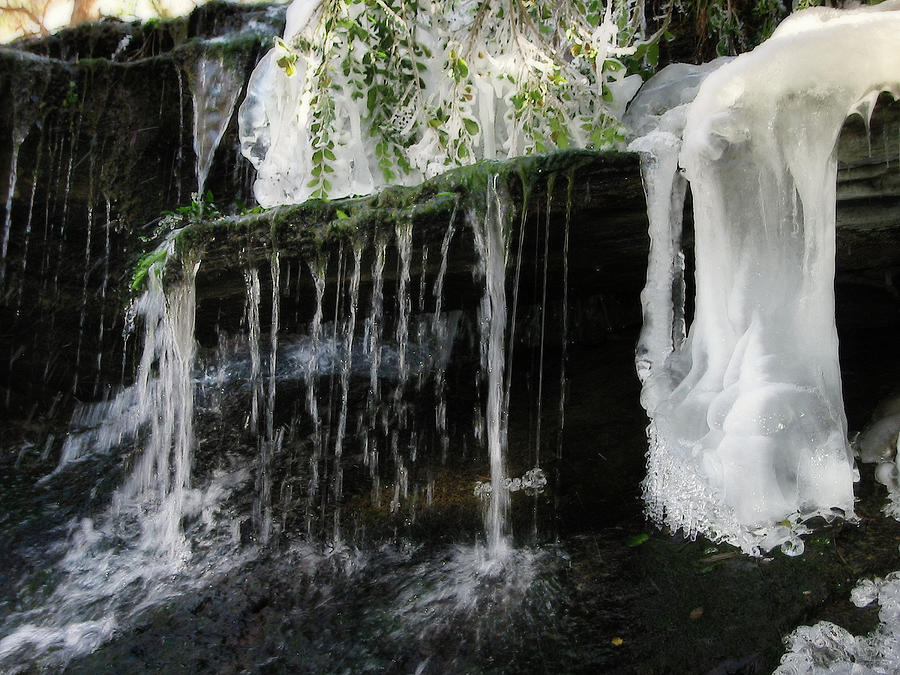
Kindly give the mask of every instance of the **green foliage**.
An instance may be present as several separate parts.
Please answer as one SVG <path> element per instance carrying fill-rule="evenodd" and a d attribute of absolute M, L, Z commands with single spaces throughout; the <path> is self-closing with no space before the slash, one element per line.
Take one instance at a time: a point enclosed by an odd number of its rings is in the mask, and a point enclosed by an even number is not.
<path fill-rule="evenodd" d="M 174 217 L 176 219 L 194 221 L 203 218 L 213 218 L 218 217 L 221 213 L 215 204 L 213 194 L 211 190 L 207 190 L 205 194 L 201 197 L 195 193 L 194 198 L 190 204 L 179 206 L 173 211 L 167 211 L 163 212 L 164 216 Z"/>
<path fill-rule="evenodd" d="M 142 256 L 138 262 L 133 273 L 130 287 L 132 291 L 136 291 L 140 290 L 152 266 L 156 263 L 165 261 L 168 255 L 168 251 L 164 246 Z"/>
<path fill-rule="evenodd" d="M 327 199 L 332 193 L 338 161 L 355 143 L 371 149 L 370 166 L 385 184 L 409 182 L 406 177 L 432 174 L 435 170 L 468 164 L 479 158 L 581 147 L 604 149 L 619 146 L 623 140 L 616 116 L 622 111 L 615 84 L 630 74 L 646 75 L 657 66 L 663 31 L 648 37 L 643 34 L 643 5 L 629 0 L 613 0 L 609 7 L 596 0 L 510 0 L 503 2 L 450 0 L 436 5 L 415 0 L 327 0 L 315 25 L 286 41 L 276 39 L 275 63 L 289 77 L 302 78 L 301 114 L 309 150 L 309 174 L 301 191 L 313 198 Z M 357 104 L 363 138 L 352 138 L 345 123 L 347 99 Z M 493 128 L 487 129 L 480 96 L 503 96 L 495 111 Z"/>
<path fill-rule="evenodd" d="M 69 81 L 67 89 L 61 104 L 63 108 L 72 107 L 78 104 L 78 100 L 77 83 L 73 80 Z"/>
<path fill-rule="evenodd" d="M 735 55 L 748 51 L 769 38 L 779 23 L 785 16 L 785 8 L 779 0 L 752 0 L 748 2 L 736 2 L 736 0 L 703 0 L 692 3 L 697 25 L 704 37 L 714 43 L 716 55 Z M 821 0 L 799 0 L 798 9 L 817 4 Z"/>
<path fill-rule="evenodd" d="M 634 535 L 628 538 L 626 542 L 627 546 L 631 547 L 635 547 L 639 546 L 644 543 L 650 539 L 650 535 L 647 533 L 639 533 L 641 534 Z"/>

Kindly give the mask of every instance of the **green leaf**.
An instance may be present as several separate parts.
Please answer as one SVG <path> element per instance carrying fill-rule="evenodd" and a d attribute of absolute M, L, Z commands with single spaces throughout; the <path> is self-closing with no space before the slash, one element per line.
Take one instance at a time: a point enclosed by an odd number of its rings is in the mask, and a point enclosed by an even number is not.
<path fill-rule="evenodd" d="M 349 215 L 344 211 L 340 209 L 336 209 L 336 215 L 339 220 L 345 220 L 349 218 Z"/>
<path fill-rule="evenodd" d="M 477 134 L 479 130 L 479 126 L 476 121 L 469 118 L 464 118 L 463 121 L 465 128 L 469 135 L 473 135 Z"/>
<path fill-rule="evenodd" d="M 631 547 L 635 547 L 639 546 L 644 543 L 650 539 L 650 535 L 647 533 L 640 533 L 629 538 L 626 542 L 627 546 Z"/>
<path fill-rule="evenodd" d="M 295 68 L 294 64 L 295 58 L 293 55 L 286 55 L 279 58 L 276 62 L 276 64 L 285 71 L 286 74 L 289 78 L 295 74 Z"/>

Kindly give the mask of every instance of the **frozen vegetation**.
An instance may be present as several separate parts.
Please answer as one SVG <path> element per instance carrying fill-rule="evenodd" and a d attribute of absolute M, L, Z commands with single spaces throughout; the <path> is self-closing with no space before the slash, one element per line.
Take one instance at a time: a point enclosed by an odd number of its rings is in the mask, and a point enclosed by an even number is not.
<path fill-rule="evenodd" d="M 557 148 L 613 146 L 620 139 L 618 117 L 641 83 L 639 75 L 628 75 L 620 57 L 634 55 L 641 42 L 629 4 L 608 5 L 602 21 L 593 26 L 569 4 L 559 7 L 559 15 L 534 17 L 518 2 L 494 10 L 469 0 L 455 0 L 433 8 L 417 1 L 405 4 L 404 14 L 356 0 L 323 3 L 316 0 L 297 0 L 289 7 L 284 37 L 261 61 L 251 77 L 240 113 L 242 150 L 258 171 L 254 195 L 263 206 L 303 202 L 306 198 L 368 194 L 388 184 L 415 184 L 455 166 L 469 164 L 478 159 L 500 159 Z"/>

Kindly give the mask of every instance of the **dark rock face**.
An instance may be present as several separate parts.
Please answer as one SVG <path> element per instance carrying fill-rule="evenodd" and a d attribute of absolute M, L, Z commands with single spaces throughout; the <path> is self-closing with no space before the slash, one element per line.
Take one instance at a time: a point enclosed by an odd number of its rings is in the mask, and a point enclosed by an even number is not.
<path fill-rule="evenodd" d="M 183 19 L 142 25 L 117 22 L 83 25 L 40 40 L 24 40 L 0 50 L 0 114 L 3 120 L 0 132 L 0 182 L 8 187 L 13 166 L 17 172 L 8 220 L 8 245 L 5 251 L 2 296 L 3 407 L 13 416 L 44 414 L 55 400 L 67 409 L 70 397 L 87 401 L 100 395 L 122 367 L 112 355 L 121 349 L 122 318 L 128 292 L 126 279 L 164 211 L 189 203 L 196 184 L 192 138 L 191 66 L 197 59 L 218 55 L 247 76 L 272 35 L 281 31 L 283 9 L 245 9 L 214 2 Z M 251 170 L 237 150 L 235 114 L 217 151 L 207 187 L 227 206 L 251 202 Z M 206 40 L 227 33 L 232 37 L 218 44 Z"/>

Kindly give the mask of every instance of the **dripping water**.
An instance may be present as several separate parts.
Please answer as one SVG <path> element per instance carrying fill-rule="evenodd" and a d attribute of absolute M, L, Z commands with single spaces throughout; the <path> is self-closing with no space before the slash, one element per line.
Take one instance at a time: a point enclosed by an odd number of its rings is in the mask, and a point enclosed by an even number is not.
<path fill-rule="evenodd" d="M 370 360 L 369 385 L 366 408 L 368 420 L 363 460 L 367 463 L 372 483 L 372 498 L 375 506 L 380 507 L 381 492 L 380 485 L 379 458 L 376 430 L 378 425 L 379 393 L 379 372 L 382 348 L 383 282 L 387 243 L 386 238 L 380 237 L 376 240 L 375 258 L 373 264 L 371 306 L 366 328 L 366 346 Z"/>
<path fill-rule="evenodd" d="M 313 534 L 313 524 L 315 516 L 315 505 L 320 483 L 319 465 L 322 454 L 322 427 L 318 407 L 316 371 L 317 367 L 316 359 L 319 351 L 321 342 L 323 311 L 323 302 L 326 280 L 326 259 L 321 254 L 308 264 L 315 285 L 316 305 L 310 329 L 311 347 L 306 370 L 307 408 L 313 427 L 313 451 L 310 457 L 310 479 L 308 488 L 305 520 L 308 537 Z"/>
<path fill-rule="evenodd" d="M 446 348 L 449 339 L 447 325 L 441 316 L 443 297 L 443 286 L 448 264 L 449 247 L 455 231 L 455 223 L 459 202 L 457 198 L 441 245 L 441 262 L 434 285 L 433 292 L 435 300 L 435 311 L 433 319 L 432 332 L 438 349 Z M 442 355 L 437 361 L 434 384 L 434 388 L 436 404 L 435 411 L 435 425 L 441 446 L 441 460 L 442 464 L 446 463 L 449 446 L 449 436 L 447 430 L 446 369 L 446 361 Z M 431 499 L 431 490 L 429 490 L 429 500 Z"/>
<path fill-rule="evenodd" d="M 251 368 L 249 383 L 251 398 L 249 428 L 251 435 L 256 436 L 258 431 L 259 405 L 261 396 L 260 333 L 259 305 L 260 301 L 260 285 L 258 273 L 255 267 L 244 271 L 246 298 L 245 316 L 248 330 L 248 344 L 251 362 Z"/>
<path fill-rule="evenodd" d="M 343 469 L 342 464 L 344 436 L 346 428 L 348 409 L 348 402 L 352 361 L 353 342 L 355 330 L 361 269 L 362 243 L 356 242 L 353 248 L 354 265 L 348 291 L 349 314 L 346 323 L 344 341 L 344 348 L 341 360 L 341 404 L 334 450 L 334 493 L 335 505 L 333 539 L 335 547 L 339 547 L 342 540 L 341 535 L 341 505 L 343 486 Z"/>
<path fill-rule="evenodd" d="M 507 318 L 505 278 L 507 238 L 506 227 L 506 201 L 498 192 L 498 176 L 492 176 L 486 194 L 486 206 L 481 216 L 472 210 L 466 216 L 473 229 L 476 247 L 479 257 L 479 268 L 484 280 L 484 293 L 481 303 L 481 350 L 485 367 L 483 375 L 487 382 L 486 431 L 492 486 L 485 522 L 489 555 L 497 556 L 507 549 L 506 532 L 506 518 L 509 502 L 509 495 L 506 483 L 505 453 L 506 421 L 502 413 L 505 360 L 504 355 L 504 335 Z"/>

